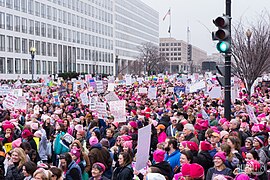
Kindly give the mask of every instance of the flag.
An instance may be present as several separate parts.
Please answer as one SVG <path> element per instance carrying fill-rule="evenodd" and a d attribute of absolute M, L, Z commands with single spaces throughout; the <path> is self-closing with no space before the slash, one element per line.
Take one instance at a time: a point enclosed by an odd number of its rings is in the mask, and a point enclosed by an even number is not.
<path fill-rule="evenodd" d="M 168 31 L 169 34 L 171 30 L 171 26 L 170 24 Z"/>
<path fill-rule="evenodd" d="M 165 20 L 167 16 L 171 14 L 171 9 L 169 9 L 165 16 L 164 15 L 163 22 Z"/>

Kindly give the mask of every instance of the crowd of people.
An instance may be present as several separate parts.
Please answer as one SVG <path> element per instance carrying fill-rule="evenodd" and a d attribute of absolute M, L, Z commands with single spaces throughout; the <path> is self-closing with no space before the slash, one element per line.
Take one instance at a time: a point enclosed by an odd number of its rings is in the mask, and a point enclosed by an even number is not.
<path fill-rule="evenodd" d="M 270 139 L 269 135 L 270 129 L 270 93 L 269 89 L 262 91 L 259 87 L 255 89 L 255 93 L 248 96 L 244 90 L 239 93 L 237 99 L 231 103 L 231 119 L 225 119 L 224 114 L 223 100 L 209 97 L 203 90 L 193 93 L 176 93 L 169 91 L 170 87 L 186 85 L 174 79 L 163 81 L 150 80 L 132 84 L 131 86 L 121 85 L 116 86 L 114 91 L 120 100 L 126 100 L 126 122 L 119 122 L 111 113 L 107 104 L 107 115 L 101 118 L 96 111 L 83 104 L 79 94 L 86 93 L 90 97 L 96 96 L 99 102 L 106 102 L 105 95 L 109 92 L 99 93 L 86 81 L 83 88 L 78 87 L 76 91 L 61 85 L 46 86 L 46 93 L 42 92 L 42 87 L 28 86 L 19 87 L 23 93 L 29 94 L 26 109 L 6 109 L 3 104 L 6 96 L 0 96 L 0 179 L 13 180 L 29 180 L 33 179 L 40 180 L 130 180 L 134 179 L 141 180 L 220 180 L 233 179 L 237 180 L 260 179 L 264 180 L 269 179 L 268 170 L 270 166 Z M 136 158 L 141 154 L 137 154 L 138 136 L 138 129 L 151 125 L 151 139 L 149 157 L 144 169 L 135 169 Z M 138 93 L 140 87 L 157 87 L 156 99 L 149 99 L 147 94 Z M 257 121 L 252 120 L 246 109 L 246 104 L 253 108 Z M 75 137 L 71 144 L 65 144 L 66 134 Z M 54 92 L 59 92 L 59 102 L 55 103 Z M 0 85 L 7 84 L 13 88 L 13 83 L 3 80 Z"/>

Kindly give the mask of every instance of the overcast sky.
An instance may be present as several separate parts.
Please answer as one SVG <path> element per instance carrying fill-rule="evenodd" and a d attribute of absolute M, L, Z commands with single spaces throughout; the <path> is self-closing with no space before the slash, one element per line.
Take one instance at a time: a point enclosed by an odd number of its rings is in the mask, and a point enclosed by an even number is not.
<path fill-rule="evenodd" d="M 166 18 L 164 22 L 162 19 L 167 12 L 170 7 L 171 9 L 172 27 L 171 31 L 172 37 L 186 41 L 187 41 L 187 26 L 191 27 L 190 28 L 190 43 L 204 50 L 209 54 L 218 52 L 216 51 L 215 44 L 212 40 L 210 31 L 212 31 L 216 29 L 215 25 L 211 21 L 216 18 L 216 17 L 225 13 L 225 0 L 141 0 L 147 4 L 154 9 L 159 12 L 160 20 L 160 37 L 169 37 L 168 31 L 169 23 L 169 17 Z M 242 19 L 251 21 L 255 21 L 258 16 L 261 12 L 266 10 L 270 11 L 270 0 L 232 0 L 232 23 L 236 23 L 242 16 Z"/>

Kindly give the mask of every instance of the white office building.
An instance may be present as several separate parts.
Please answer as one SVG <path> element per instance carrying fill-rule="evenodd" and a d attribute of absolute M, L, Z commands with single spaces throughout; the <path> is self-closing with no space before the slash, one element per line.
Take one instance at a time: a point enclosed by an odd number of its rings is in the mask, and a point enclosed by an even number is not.
<path fill-rule="evenodd" d="M 34 46 L 36 50 L 34 61 L 34 78 L 41 77 L 50 74 L 55 74 L 65 72 L 75 72 L 114 74 L 115 60 L 115 52 L 119 52 L 119 57 L 121 57 L 121 51 L 117 51 L 116 46 L 119 47 L 123 46 L 128 49 L 132 48 L 128 44 L 134 43 L 132 38 L 150 41 L 151 39 L 145 37 L 144 33 L 138 33 L 134 34 L 135 27 L 128 21 L 126 26 L 121 29 L 122 34 L 118 34 L 117 28 L 121 28 L 115 17 L 128 18 L 133 12 L 122 11 L 117 13 L 120 7 L 116 5 L 127 1 L 109 0 L 0 0 L 0 79 L 21 77 L 30 79 L 32 74 L 32 61 L 29 49 Z M 130 54 L 125 54 L 126 59 L 133 59 L 134 56 Z M 126 45 L 121 44 L 115 39 L 121 39 L 125 41 Z M 143 4 L 139 1 L 134 1 L 129 0 L 128 2 Z M 148 7 L 155 15 L 158 13 Z M 132 37 L 125 37 L 129 33 L 133 35 Z M 133 14 L 132 18 L 137 19 L 138 17 Z M 158 14 L 156 24 L 158 30 Z M 148 6 L 145 5 L 139 8 L 141 9 Z M 146 18 L 139 20 L 144 22 Z M 158 32 L 154 41 L 158 38 Z M 136 41 L 138 45 L 141 42 Z M 132 10 L 137 12 L 137 9 Z M 127 8 L 131 5 L 127 5 Z M 135 13 L 141 13 L 141 11 Z"/>

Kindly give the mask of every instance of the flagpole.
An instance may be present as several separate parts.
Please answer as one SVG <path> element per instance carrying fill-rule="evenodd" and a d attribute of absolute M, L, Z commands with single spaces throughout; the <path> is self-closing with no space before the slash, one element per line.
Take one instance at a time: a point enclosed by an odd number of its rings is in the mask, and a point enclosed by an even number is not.
<path fill-rule="evenodd" d="M 171 25 L 171 15 L 172 17 L 171 6 L 170 8 L 170 20 L 169 29 L 170 33 L 169 31 L 170 35 L 170 39 L 171 37 L 171 28 L 172 30 Z M 171 46 L 170 48 L 170 74 L 172 74 L 172 65 L 171 58 L 172 60 L 171 55 Z"/>

